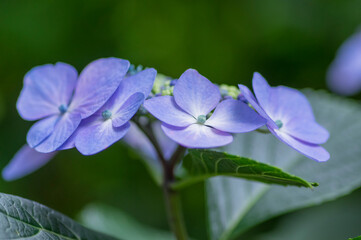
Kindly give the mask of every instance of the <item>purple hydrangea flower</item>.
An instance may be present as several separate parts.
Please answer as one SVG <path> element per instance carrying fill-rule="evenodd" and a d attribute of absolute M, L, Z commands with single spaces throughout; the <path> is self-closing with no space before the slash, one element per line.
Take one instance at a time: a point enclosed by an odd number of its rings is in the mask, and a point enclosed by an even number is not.
<path fill-rule="evenodd" d="M 31 148 L 27 145 L 24 145 L 15 155 L 8 165 L 3 169 L 2 174 L 3 178 L 7 181 L 12 181 L 23 177 L 35 171 L 47 163 L 55 156 L 57 152 L 47 153 L 41 153 Z"/>
<path fill-rule="evenodd" d="M 231 143 L 233 140 L 231 133 L 239 133 L 252 131 L 264 125 L 266 121 L 245 104 L 243 102 L 232 99 L 228 99 L 220 102 L 221 96 L 219 88 L 197 72 L 196 70 L 189 69 L 180 77 L 174 87 L 173 96 L 165 96 L 155 97 L 145 101 L 144 106 L 151 114 L 163 122 L 162 127 L 165 134 L 170 138 L 181 145 L 190 148 L 210 148 L 222 146 Z M 213 114 L 209 118 L 207 117 L 214 108 Z"/>
<path fill-rule="evenodd" d="M 51 64 L 35 67 L 27 73 L 24 79 L 24 86 L 17 103 L 17 109 L 22 118 L 26 120 L 40 120 L 32 126 L 27 135 L 27 141 L 30 147 L 35 148 L 37 151 L 45 153 L 53 152 L 63 145 L 66 140 L 72 135 L 79 125 L 82 119 L 88 118 L 102 107 L 115 92 L 123 78 L 126 74 L 129 67 L 129 62 L 125 60 L 114 58 L 104 58 L 92 62 L 85 68 L 78 78 L 77 71 L 70 65 L 63 63 Z"/>
<path fill-rule="evenodd" d="M 318 145 L 325 143 L 329 137 L 328 131 L 318 124 L 315 120 L 312 109 L 306 97 L 300 92 L 294 89 L 282 86 L 274 87 L 270 87 L 265 79 L 259 73 L 255 73 L 253 77 L 253 87 L 256 97 L 253 94 L 245 85 L 239 85 L 240 90 L 249 103 L 253 106 L 256 111 L 267 120 L 267 126 L 270 132 L 274 134 L 280 140 L 304 155 L 316 161 L 327 161 L 330 155 L 324 148 Z"/>
<path fill-rule="evenodd" d="M 129 120 L 132 118 L 151 91 L 157 73 L 155 69 L 147 69 L 145 70 L 125 78 L 120 84 L 118 88 L 111 98 L 100 109 L 87 119 L 84 119 L 77 130 L 61 148 L 62 150 L 71 148 L 75 146 L 83 155 L 90 155 L 95 154 L 107 148 L 122 138 L 128 131 L 130 127 Z"/>
<path fill-rule="evenodd" d="M 345 42 L 342 45 L 338 51 L 336 57 L 330 66 L 327 75 L 327 82 L 330 89 L 334 92 L 343 95 L 353 95 L 357 93 L 361 90 L 361 30 L 352 36 Z"/>

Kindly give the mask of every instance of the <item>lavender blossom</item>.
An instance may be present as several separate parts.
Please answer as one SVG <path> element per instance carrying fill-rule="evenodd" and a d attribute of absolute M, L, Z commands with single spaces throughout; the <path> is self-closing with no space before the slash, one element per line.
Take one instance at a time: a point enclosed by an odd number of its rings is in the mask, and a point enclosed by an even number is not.
<path fill-rule="evenodd" d="M 237 133 L 253 131 L 266 123 L 264 119 L 257 114 L 243 102 L 232 99 L 228 99 L 220 102 L 221 96 L 219 88 L 197 72 L 198 71 L 189 68 L 178 80 L 174 87 L 173 96 L 165 96 L 155 97 L 145 101 L 144 106 L 151 114 L 163 122 L 162 127 L 165 134 L 170 138 L 181 145 L 190 148 L 210 148 L 222 146 L 231 143 L 233 140 L 231 133 Z M 213 113 L 208 119 L 207 115 L 214 109 Z"/>
<path fill-rule="evenodd" d="M 336 56 L 334 60 L 330 66 L 327 75 L 327 82 L 330 89 L 334 92 L 343 95 L 353 95 L 361 91 L 361 30 L 352 36 L 346 41 L 342 45 L 338 51 Z"/>
<path fill-rule="evenodd" d="M 300 92 L 294 89 L 282 86 L 274 87 L 270 87 L 265 79 L 259 73 L 255 73 L 253 77 L 253 87 L 256 97 L 253 94 L 245 85 L 239 85 L 242 94 L 260 115 L 267 119 L 267 126 L 270 132 L 280 140 L 304 155 L 312 159 L 320 162 L 329 160 L 330 155 L 324 148 L 318 145 L 325 143 L 329 137 L 328 131 L 318 124 L 314 117 L 312 109 L 306 97 Z"/>
<path fill-rule="evenodd" d="M 7 181 L 11 181 L 16 180 L 25 176 L 35 171 L 43 166 L 51 160 L 55 156 L 57 152 L 47 153 L 41 153 L 31 148 L 27 145 L 24 145 L 15 155 L 8 165 L 3 169 L 2 174 L 3 178 Z"/>
<path fill-rule="evenodd" d="M 60 149 L 67 149 L 75 146 L 83 155 L 91 155 L 102 151 L 121 139 L 128 131 L 130 127 L 129 121 L 138 110 L 141 105 L 152 90 L 153 83 L 157 73 L 155 69 L 147 69 L 143 71 L 130 76 L 124 79 L 120 84 L 117 90 L 111 98 L 98 111 L 88 118 L 83 120 L 78 129 L 64 145 Z"/>
<path fill-rule="evenodd" d="M 78 78 L 77 71 L 70 65 L 63 63 L 51 64 L 35 67 L 27 73 L 24 79 L 24 87 L 19 97 L 17 104 L 18 113 L 26 120 L 41 120 L 34 124 L 28 132 L 27 139 L 28 145 L 40 152 L 47 153 L 55 151 L 64 144 L 77 128 L 82 120 L 87 118 L 92 115 L 101 108 L 115 92 L 123 78 L 126 74 L 129 67 L 129 61 L 113 58 L 99 59 L 89 64 L 83 71 Z"/>

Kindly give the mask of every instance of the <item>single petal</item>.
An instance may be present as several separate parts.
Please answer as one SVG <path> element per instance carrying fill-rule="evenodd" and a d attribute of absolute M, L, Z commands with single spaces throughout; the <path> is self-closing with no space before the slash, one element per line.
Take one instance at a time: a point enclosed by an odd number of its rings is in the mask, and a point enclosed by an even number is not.
<path fill-rule="evenodd" d="M 38 151 L 43 153 L 47 153 L 55 151 L 64 144 L 67 140 L 75 131 L 79 125 L 81 121 L 81 117 L 80 114 L 66 112 L 68 113 L 63 114 L 55 126 L 55 127 L 51 135 L 35 148 Z"/>
<path fill-rule="evenodd" d="M 129 97 L 138 92 L 143 94 L 144 98 L 148 97 L 152 89 L 155 78 L 157 74 L 156 70 L 152 68 L 141 71 L 141 72 L 125 78 L 120 84 L 116 92 L 112 97 L 105 105 L 104 107 L 112 111 L 116 112 L 124 103 Z"/>
<path fill-rule="evenodd" d="M 131 121 L 131 126 L 128 132 L 123 139 L 128 145 L 140 152 L 147 157 L 155 161 L 158 159 L 156 151 L 151 143 L 141 130 L 133 123 Z M 169 159 L 176 149 L 178 145 L 173 141 L 165 135 L 161 128 L 161 124 L 158 120 L 152 124 L 152 128 L 155 136 L 166 159 Z"/>
<path fill-rule="evenodd" d="M 149 99 L 144 102 L 144 107 L 155 117 L 161 121 L 174 126 L 183 127 L 188 126 L 193 123 L 196 123 L 196 119 L 189 114 L 182 110 L 175 102 L 174 97 L 170 96 L 159 96 L 161 97 L 156 97 Z"/>
<path fill-rule="evenodd" d="M 322 147 L 318 145 L 314 144 L 307 143 L 300 140 L 296 139 L 284 132 L 270 128 L 268 129 L 279 139 L 294 149 L 307 157 L 316 161 L 321 162 L 327 161 L 330 157 L 330 154 Z"/>
<path fill-rule="evenodd" d="M 57 151 L 64 150 L 68 150 L 74 148 L 75 148 L 75 138 L 77 134 L 77 130 L 78 131 L 77 129 L 65 142 L 65 143 L 60 146 L 57 150 Z"/>
<path fill-rule="evenodd" d="M 137 151 L 149 158 L 155 161 L 158 159 L 156 151 L 151 143 L 142 131 L 132 122 L 130 122 L 131 126 L 129 130 L 123 139 L 128 145 Z"/>
<path fill-rule="evenodd" d="M 294 137 L 295 138 L 311 143 L 316 144 L 321 144 L 325 143 L 328 139 L 329 137 L 329 133 L 325 128 L 321 126 L 317 123 L 315 121 L 302 118 L 295 118 L 291 120 L 280 129 L 280 131 L 285 132 Z"/>
<path fill-rule="evenodd" d="M 85 68 L 80 75 L 73 100 L 70 109 L 71 111 L 75 110 L 81 114 L 82 120 L 90 116 L 98 110 L 105 104 L 118 88 L 120 83 L 126 74 L 129 67 L 129 61 L 116 58 L 104 58 L 93 61 Z"/>
<path fill-rule="evenodd" d="M 271 89 L 271 96 L 270 103 L 271 103 L 267 109 L 263 108 L 266 112 L 274 121 L 281 120 L 285 126 L 289 121 L 295 118 L 311 120 L 314 120 L 314 117 L 311 105 L 305 96 L 299 91 L 295 89 L 283 86 L 279 86 Z"/>
<path fill-rule="evenodd" d="M 201 115 L 206 115 L 214 109 L 219 102 L 221 98 L 220 89 L 206 78 L 193 69 L 189 69 L 184 72 L 178 80 L 174 88 L 173 94 L 176 102 L 179 107 L 196 118 Z"/>
<path fill-rule="evenodd" d="M 33 148 L 37 146 L 42 142 L 51 134 L 54 129 L 56 124 L 60 118 L 60 116 L 58 115 L 54 115 L 41 120 L 35 123 L 30 129 L 27 134 L 27 142 L 30 147 Z"/>
<path fill-rule="evenodd" d="M 224 132 L 218 130 L 204 125 L 197 124 L 193 124 L 187 127 L 177 127 L 168 125 L 163 123 L 162 128 L 164 132 L 169 138 L 183 146 L 189 148 L 213 148 L 223 146 L 228 144 L 233 141 L 233 137 L 231 134 Z"/>
<path fill-rule="evenodd" d="M 274 121 L 268 115 L 259 104 L 255 98 L 255 97 L 248 87 L 244 86 L 246 85 L 239 84 L 238 86 L 241 92 L 250 105 L 264 118 L 267 120 L 267 124 L 273 128 L 277 129 L 278 128 Z"/>
<path fill-rule="evenodd" d="M 207 125 L 213 127 L 224 132 L 237 133 L 249 132 L 254 130 L 266 124 L 266 120 L 254 111 L 246 104 L 242 102 L 232 99 L 228 99 L 230 100 L 225 100 L 219 103 L 211 117 L 204 123 Z"/>
<path fill-rule="evenodd" d="M 55 114 L 59 114 L 59 107 L 62 105 L 67 106 L 70 102 L 77 80 L 77 71 L 70 65 L 58 62 L 54 65 L 50 64 L 35 67 L 26 74 L 24 80 L 24 85 L 17 102 L 17 109 L 21 117 L 26 120 L 36 120 Z"/>
<path fill-rule="evenodd" d="M 327 82 L 330 89 L 336 93 L 343 95 L 353 95 L 357 93 L 361 90 L 361 30 L 353 35 L 348 39 L 344 42 L 338 51 L 335 59 L 332 63 L 327 73 Z"/>
<path fill-rule="evenodd" d="M 3 170 L 2 173 L 2 177 L 7 181 L 11 181 L 16 180 L 25 176 L 35 171 L 43 166 L 48 162 L 55 156 L 57 152 L 47 153 L 48 154 L 38 152 L 27 145 L 24 145 L 15 155 L 13 158 Z"/>
<path fill-rule="evenodd" d="M 255 72 L 253 76 L 252 83 L 254 92 L 258 102 L 261 107 L 267 112 L 268 108 L 269 109 L 272 104 L 271 99 L 271 88 L 270 86 L 262 75 L 257 72 Z"/>
<path fill-rule="evenodd" d="M 75 145 L 79 152 L 85 155 L 92 155 L 102 151 L 109 147 L 113 144 L 118 141 L 123 137 L 124 137 L 131 125 L 128 122 L 120 127 L 112 127 L 112 120 L 110 119 L 104 121 L 103 119 L 90 117 L 90 118 L 84 121 L 78 131 L 76 136 Z"/>
<path fill-rule="evenodd" d="M 143 93 L 138 92 L 129 97 L 129 98 L 112 117 L 112 123 L 114 127 L 119 127 L 123 125 L 129 121 L 136 113 L 143 102 L 144 101 L 144 97 Z"/>

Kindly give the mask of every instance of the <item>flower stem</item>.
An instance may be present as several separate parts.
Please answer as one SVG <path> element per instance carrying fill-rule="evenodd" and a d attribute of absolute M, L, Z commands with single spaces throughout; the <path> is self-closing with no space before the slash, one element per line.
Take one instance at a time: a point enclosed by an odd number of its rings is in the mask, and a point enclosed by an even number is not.
<path fill-rule="evenodd" d="M 171 157 L 167 162 L 167 166 L 164 170 L 164 193 L 168 216 L 168 220 L 171 228 L 175 235 L 178 240 L 184 240 L 188 239 L 186 228 L 184 222 L 183 215 L 181 207 L 181 201 L 178 192 L 174 190 L 169 186 L 175 181 L 175 177 L 174 173 L 176 165 L 183 157 L 186 150 L 183 146 L 178 146 L 178 147 Z"/>
<path fill-rule="evenodd" d="M 188 240 L 186 228 L 184 222 L 182 211 L 181 204 L 178 192 L 175 191 L 166 186 L 164 188 L 165 200 L 167 209 L 168 217 L 168 221 L 171 228 L 176 237 L 177 240 Z"/>
<path fill-rule="evenodd" d="M 163 188 L 164 192 L 166 208 L 168 217 L 168 222 L 173 233 L 174 233 L 177 240 L 187 240 L 188 238 L 186 228 L 184 222 L 179 193 L 171 188 L 171 184 L 176 180 L 174 172 L 177 164 L 182 158 L 186 150 L 186 148 L 179 146 L 173 154 L 171 158 L 167 161 L 164 156 L 157 140 L 150 125 L 144 126 L 136 119 L 132 121 L 134 121 L 139 128 L 147 137 L 154 147 L 157 153 L 159 161 L 161 162 L 163 168 L 164 176 Z"/>

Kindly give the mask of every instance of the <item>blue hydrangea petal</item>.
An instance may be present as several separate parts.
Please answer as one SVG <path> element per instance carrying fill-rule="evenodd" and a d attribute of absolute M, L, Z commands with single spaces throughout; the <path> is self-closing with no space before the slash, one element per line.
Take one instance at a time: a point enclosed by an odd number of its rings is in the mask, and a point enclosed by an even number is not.
<path fill-rule="evenodd" d="M 295 118 L 304 119 L 311 121 L 315 121 L 315 119 L 312 108 L 307 98 L 299 91 L 295 89 L 283 86 L 279 86 L 271 88 L 271 100 L 270 98 L 271 105 L 267 109 L 263 108 L 269 116 L 275 121 L 280 120 L 286 125 L 288 121 Z"/>
<path fill-rule="evenodd" d="M 157 73 L 155 69 L 150 68 L 140 72 L 136 74 L 125 78 L 120 84 L 117 90 L 111 98 L 102 108 L 104 109 L 108 109 L 112 112 L 117 112 L 121 108 L 125 101 L 129 100 L 129 97 L 138 92 L 143 94 L 144 98 L 148 97 L 152 89 L 155 78 Z"/>
<path fill-rule="evenodd" d="M 39 145 L 35 148 L 38 151 L 43 153 L 47 153 L 52 152 L 56 150 L 64 144 L 75 131 L 79 125 L 81 121 L 81 117 L 80 114 L 66 112 L 68 113 L 63 114 L 55 126 L 54 130 L 53 131 L 49 137 L 47 138 Z"/>
<path fill-rule="evenodd" d="M 193 124 L 187 127 L 177 127 L 169 125 L 163 123 L 162 128 L 165 134 L 171 139 L 181 145 L 188 148 L 213 148 L 223 146 L 228 144 L 233 141 L 233 137 L 231 134 L 224 132 L 218 130 L 204 125 L 197 124 Z"/>
<path fill-rule="evenodd" d="M 225 100 L 219 103 L 211 117 L 207 120 L 205 124 L 212 127 L 225 132 L 236 133 L 250 132 L 266 124 L 266 120 L 249 107 L 248 105 L 242 102 L 232 99 L 228 99 L 230 100 Z"/>
<path fill-rule="evenodd" d="M 130 65 L 128 61 L 116 58 L 103 58 L 94 61 L 87 65 L 80 75 L 72 103 L 70 107 L 69 111 L 75 111 L 81 114 L 82 120 L 90 116 L 102 107 L 116 91 L 127 72 Z"/>
<path fill-rule="evenodd" d="M 3 170 L 2 173 L 2 177 L 7 181 L 11 181 L 16 180 L 25 176 L 35 171 L 43 166 L 51 160 L 55 156 L 57 152 L 47 153 L 48 154 L 38 152 L 27 145 L 24 145 L 15 155 L 13 158 Z"/>
<path fill-rule="evenodd" d="M 76 139 L 75 141 L 75 145 L 79 152 L 85 155 L 92 155 L 102 151 L 109 147 L 113 144 L 121 139 L 128 131 L 130 127 L 129 122 L 120 127 L 113 127 L 111 118 L 105 121 L 100 117 L 91 117 L 83 122 L 77 133 Z"/>
<path fill-rule="evenodd" d="M 238 85 L 238 86 L 241 92 L 247 101 L 261 116 L 267 120 L 267 125 L 268 125 L 273 128 L 277 129 L 278 128 L 276 124 L 268 115 L 259 104 L 255 97 L 248 87 L 245 86 L 241 84 Z"/>
<path fill-rule="evenodd" d="M 123 139 L 128 145 L 140 152 L 147 157 L 155 161 L 158 161 L 158 159 L 156 151 L 151 143 L 141 130 L 133 123 L 131 121 L 131 126 L 128 132 Z M 151 125 L 155 136 L 166 159 L 169 159 L 176 149 L 178 144 L 173 141 L 165 135 L 161 128 L 161 124 L 158 120 Z"/>
<path fill-rule="evenodd" d="M 77 134 L 77 130 L 78 131 L 77 129 L 65 142 L 65 143 L 60 146 L 57 150 L 57 151 L 64 150 L 68 150 L 74 148 L 75 148 L 75 138 Z"/>
<path fill-rule="evenodd" d="M 258 102 L 261 107 L 267 112 L 268 109 L 272 106 L 271 97 L 271 88 L 270 86 L 265 79 L 260 73 L 256 72 L 255 72 L 253 76 L 252 83 L 254 92 Z"/>
<path fill-rule="evenodd" d="M 136 113 L 141 105 L 144 101 L 144 97 L 143 93 L 136 93 L 131 96 L 128 99 L 121 107 L 113 116 L 112 119 L 112 123 L 114 127 L 119 127 L 123 125 L 129 121 Z"/>
<path fill-rule="evenodd" d="M 287 122 L 284 126 L 280 131 L 287 133 L 295 138 L 297 138 L 306 142 L 312 143 L 315 144 L 322 144 L 326 142 L 328 140 L 329 136 L 329 132 L 323 127 L 314 121 L 302 118 L 294 118 Z"/>
<path fill-rule="evenodd" d="M 327 82 L 330 89 L 336 93 L 343 95 L 353 95 L 361 91 L 361 30 L 353 35 L 343 43 L 338 52 L 327 73 Z"/>
<path fill-rule="evenodd" d="M 330 159 L 330 154 L 322 147 L 318 145 L 305 142 L 294 138 L 288 134 L 278 130 L 275 130 L 271 128 L 268 129 L 277 137 L 277 138 L 297 151 L 309 158 L 319 162 L 324 162 Z"/>
<path fill-rule="evenodd" d="M 186 112 L 181 109 L 175 102 L 174 97 L 170 96 L 159 96 L 161 97 L 156 97 L 149 99 L 144 102 L 144 107 L 155 117 L 161 121 L 174 126 L 183 127 L 188 126 L 193 123 L 196 123 L 196 119 L 192 116 Z"/>
<path fill-rule="evenodd" d="M 60 117 L 61 116 L 55 115 L 44 119 L 40 120 L 34 124 L 33 125 L 30 129 L 27 134 L 27 142 L 29 146 L 33 148 L 37 146 L 47 138 L 53 132 L 54 128 Z"/>
<path fill-rule="evenodd" d="M 24 85 L 17 102 L 17 109 L 21 117 L 26 120 L 37 120 L 54 114 L 58 114 L 60 105 L 69 105 L 75 87 L 77 82 L 77 71 L 70 65 L 58 62 L 54 65 L 50 64 L 35 67 L 26 74 L 24 80 Z"/>
<path fill-rule="evenodd" d="M 220 89 L 206 78 L 193 69 L 187 69 L 181 76 L 178 80 L 174 88 L 173 94 L 176 102 L 179 107 L 196 118 L 201 115 L 206 115 L 214 109 L 219 102 L 221 98 Z"/>

